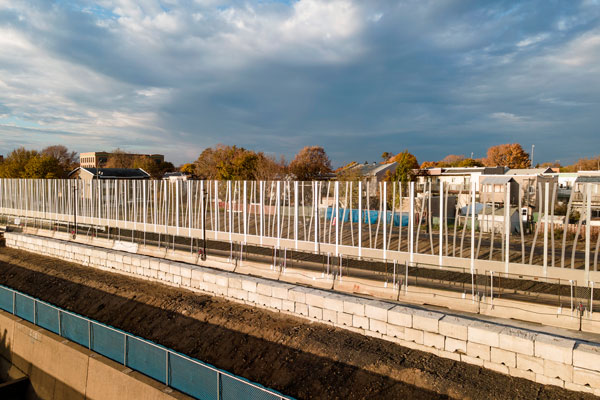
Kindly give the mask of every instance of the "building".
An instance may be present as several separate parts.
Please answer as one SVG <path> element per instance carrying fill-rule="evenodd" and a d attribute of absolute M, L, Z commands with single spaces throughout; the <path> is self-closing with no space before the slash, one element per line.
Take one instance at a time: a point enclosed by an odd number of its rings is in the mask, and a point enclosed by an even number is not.
<path fill-rule="evenodd" d="M 501 175 L 505 173 L 505 167 L 451 167 L 443 168 L 437 167 L 423 169 L 416 171 L 417 178 L 416 183 L 418 190 L 426 190 L 429 184 L 431 183 L 432 190 L 439 190 L 440 183 L 443 183 L 444 187 L 448 188 L 452 191 L 459 191 L 468 192 L 471 188 L 471 182 L 475 182 L 477 192 L 479 189 L 480 176 L 485 175 Z"/>
<path fill-rule="evenodd" d="M 529 207 L 531 213 L 545 210 L 546 187 L 546 183 L 548 183 L 549 194 L 548 195 L 549 202 L 548 207 L 550 209 L 552 204 L 556 204 L 556 200 L 558 196 L 558 177 L 551 168 L 546 168 L 510 169 L 504 174 L 513 178 L 519 185 L 522 202 L 523 206 Z M 541 199 L 541 210 L 538 210 L 540 203 Z M 556 185 L 556 190 L 554 189 Z"/>
<path fill-rule="evenodd" d="M 184 173 L 182 172 L 168 172 L 163 175 L 162 179 L 164 180 L 168 180 L 169 182 L 182 181 L 186 181 L 191 179 L 193 177 L 189 174 Z"/>
<path fill-rule="evenodd" d="M 479 184 L 480 190 L 480 203 L 489 203 L 504 204 L 506 201 L 506 192 L 508 186 L 509 188 L 509 200 L 510 204 L 518 204 L 519 188 L 519 184 L 512 177 L 503 175 L 494 175 L 490 176 L 486 175 L 481 175 Z"/>
<path fill-rule="evenodd" d="M 344 177 L 354 177 L 359 178 L 363 183 L 365 191 L 367 187 L 369 187 L 369 195 L 373 196 L 378 193 L 378 183 L 384 181 L 387 175 L 395 172 L 398 165 L 397 162 L 387 163 L 365 163 L 363 164 L 353 163 L 346 167 L 337 171 L 337 178 L 344 181 Z"/>
<path fill-rule="evenodd" d="M 74 179 L 91 180 L 96 179 L 100 179 L 104 180 L 108 179 L 129 180 L 145 180 L 150 179 L 150 175 L 147 172 L 140 168 L 93 168 L 79 167 L 69 173 L 68 177 Z"/>
<path fill-rule="evenodd" d="M 573 207 L 585 207 L 584 199 L 587 194 L 586 186 L 591 185 L 591 198 L 592 216 L 597 216 L 600 212 L 600 171 L 579 171 L 573 187 L 572 196 L 572 201 Z"/>
<path fill-rule="evenodd" d="M 490 233 L 493 229 L 495 233 L 504 233 L 505 227 L 505 215 L 506 211 L 505 207 L 495 208 L 490 207 L 484 207 L 477 215 L 479 229 L 483 232 Z M 510 234 L 520 233 L 520 227 L 519 216 L 520 218 L 519 208 L 515 207 L 509 207 Z"/>
<path fill-rule="evenodd" d="M 110 156 L 115 153 L 103 152 L 88 152 L 86 153 L 80 153 L 80 166 L 87 168 L 101 168 L 105 166 Z M 158 154 L 141 154 L 125 153 L 122 155 L 132 159 L 135 157 L 147 157 L 153 160 L 158 164 L 164 162 L 164 155 Z"/>

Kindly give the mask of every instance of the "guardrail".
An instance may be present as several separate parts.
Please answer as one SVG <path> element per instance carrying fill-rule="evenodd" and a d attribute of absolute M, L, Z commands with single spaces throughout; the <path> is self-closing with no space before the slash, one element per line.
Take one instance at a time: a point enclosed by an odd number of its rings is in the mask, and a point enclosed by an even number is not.
<path fill-rule="evenodd" d="M 60 308 L 10 288 L 0 285 L 0 308 L 12 314 L 63 337 L 165 384 L 179 391 L 198 399 L 235 400 L 244 398 L 274 400 L 292 399 L 277 392 L 167 348 L 123 331 Z"/>

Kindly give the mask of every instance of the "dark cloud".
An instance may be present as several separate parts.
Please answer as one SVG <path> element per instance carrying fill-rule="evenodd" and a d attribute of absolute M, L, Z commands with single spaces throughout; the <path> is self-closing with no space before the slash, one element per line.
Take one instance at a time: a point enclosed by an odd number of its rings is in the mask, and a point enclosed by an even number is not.
<path fill-rule="evenodd" d="M 600 73 L 600 11 L 595 1 L 567 2 L 543 1 L 503 2 L 410 0 L 402 1 L 265 1 L 173 0 L 168 2 L 119 0 L 0 3 L 0 150 L 5 153 L 17 145 L 38 146 L 62 142 L 79 151 L 120 147 L 140 151 L 164 152 L 177 163 L 194 159 L 203 148 L 220 143 L 235 144 L 291 158 L 304 145 L 323 144 L 337 165 L 353 160 L 377 160 L 383 151 L 396 152 L 409 148 L 421 161 L 441 158 L 449 153 L 482 156 L 490 145 L 520 141 L 526 149 L 536 144 L 536 160 L 572 161 L 581 156 L 592 156 L 600 143 L 597 132 Z"/>

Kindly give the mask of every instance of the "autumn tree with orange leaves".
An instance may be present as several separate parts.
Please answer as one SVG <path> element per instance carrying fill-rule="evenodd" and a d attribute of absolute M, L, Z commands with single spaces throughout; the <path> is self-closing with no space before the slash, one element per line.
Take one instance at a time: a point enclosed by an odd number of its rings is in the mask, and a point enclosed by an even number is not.
<path fill-rule="evenodd" d="M 487 157 L 485 160 L 485 166 L 504 166 L 510 168 L 529 168 L 531 165 L 531 161 L 529 157 L 529 154 L 524 151 L 520 144 L 516 143 L 504 144 L 490 147 L 487 152 Z"/>

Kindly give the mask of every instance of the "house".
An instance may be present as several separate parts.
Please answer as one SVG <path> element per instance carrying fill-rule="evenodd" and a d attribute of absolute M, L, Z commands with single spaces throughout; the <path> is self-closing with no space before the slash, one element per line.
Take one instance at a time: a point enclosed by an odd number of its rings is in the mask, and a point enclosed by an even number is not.
<path fill-rule="evenodd" d="M 448 167 L 446 168 L 429 168 L 418 170 L 416 173 L 417 179 L 416 179 L 418 190 L 426 190 L 431 182 L 432 190 L 439 190 L 440 183 L 443 183 L 444 187 L 452 191 L 459 191 L 468 192 L 471 188 L 471 182 L 475 182 L 477 192 L 479 189 L 480 175 L 503 175 L 505 171 L 505 167 Z"/>
<path fill-rule="evenodd" d="M 571 195 L 575 182 L 578 176 L 578 173 L 557 173 L 552 174 L 557 177 L 558 182 L 557 195 L 557 200 L 561 203 L 566 203 Z"/>
<path fill-rule="evenodd" d="M 79 167 L 69 173 L 68 177 L 74 179 L 91 180 L 96 179 L 100 179 L 104 180 L 108 179 L 129 180 L 145 180 L 150 179 L 150 175 L 147 172 L 140 168 L 91 168 Z"/>
<path fill-rule="evenodd" d="M 168 180 L 169 182 L 182 181 L 186 181 L 192 178 L 192 175 L 181 172 L 168 172 L 163 175 L 162 179 L 164 180 Z"/>
<path fill-rule="evenodd" d="M 80 153 L 80 166 L 88 168 L 102 168 L 107 162 L 110 156 L 116 153 L 102 152 L 87 152 L 85 153 Z M 135 154 L 125 153 L 121 155 L 130 159 L 138 157 L 147 157 L 153 160 L 157 164 L 161 164 L 164 160 L 164 155 L 158 154 Z"/>
<path fill-rule="evenodd" d="M 480 202 L 485 203 L 505 204 L 507 187 L 509 188 L 509 204 L 518 204 L 519 192 L 519 185 L 516 180 L 510 176 L 500 175 L 481 175 L 479 185 Z"/>
<path fill-rule="evenodd" d="M 480 231 L 489 233 L 493 230 L 497 233 L 504 232 L 505 228 L 505 213 L 506 211 L 504 207 L 497 208 L 485 207 L 476 215 Z M 518 207 L 509 207 L 510 233 L 520 233 L 520 224 L 519 220 L 520 214 Z"/>
<path fill-rule="evenodd" d="M 367 185 L 369 188 L 369 194 L 375 196 L 378 192 L 378 183 L 384 181 L 389 174 L 393 174 L 398 166 L 397 162 L 380 164 L 382 163 L 365 163 L 363 164 L 353 163 L 340 170 L 337 171 L 337 176 L 340 181 L 347 177 L 357 177 L 363 182 L 364 190 L 367 190 Z"/>
<path fill-rule="evenodd" d="M 549 209 L 555 202 L 557 197 L 558 182 L 558 178 L 551 168 L 546 168 L 510 169 L 504 174 L 513 178 L 519 185 L 521 197 L 523 205 L 528 207 L 529 211 L 529 215 L 533 215 L 533 211 L 542 211 L 545 209 L 546 187 L 546 183 L 548 183 L 549 195 L 548 193 Z M 540 203 L 541 199 L 541 210 L 538 210 Z M 557 189 L 555 190 L 555 184 Z"/>
<path fill-rule="evenodd" d="M 591 184 L 591 196 L 592 216 L 600 213 L 597 208 L 600 208 L 600 171 L 579 171 L 576 179 L 574 183 L 572 195 L 573 200 L 572 201 L 573 207 L 581 207 L 585 206 L 583 199 L 587 193 L 587 186 Z"/>

